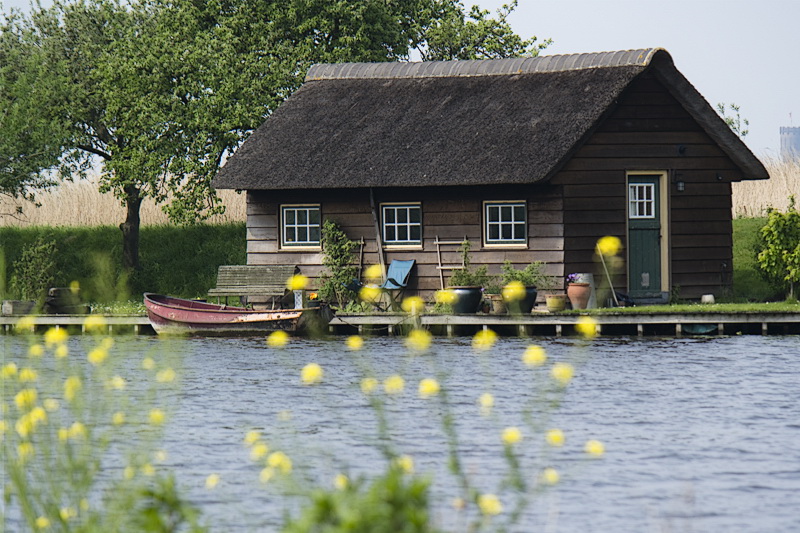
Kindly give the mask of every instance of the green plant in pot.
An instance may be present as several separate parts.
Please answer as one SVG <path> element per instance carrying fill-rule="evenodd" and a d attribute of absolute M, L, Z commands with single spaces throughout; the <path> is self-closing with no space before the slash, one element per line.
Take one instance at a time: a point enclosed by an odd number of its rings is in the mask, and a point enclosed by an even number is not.
<path fill-rule="evenodd" d="M 492 278 L 488 273 L 488 268 L 485 264 L 472 270 L 470 265 L 471 261 L 470 253 L 471 243 L 466 239 L 462 244 L 459 251 L 462 257 L 463 268 L 455 269 L 449 280 L 448 288 L 456 295 L 457 299 L 452 305 L 454 314 L 476 313 L 481 306 L 483 298 L 483 288 L 490 283 Z"/>
<path fill-rule="evenodd" d="M 550 288 L 553 284 L 551 278 L 543 274 L 544 263 L 539 261 L 530 263 L 523 269 L 516 269 L 510 261 L 506 260 L 501 267 L 501 279 L 503 286 L 503 298 L 511 312 L 517 314 L 529 314 L 535 304 L 538 293 L 538 288 Z"/>

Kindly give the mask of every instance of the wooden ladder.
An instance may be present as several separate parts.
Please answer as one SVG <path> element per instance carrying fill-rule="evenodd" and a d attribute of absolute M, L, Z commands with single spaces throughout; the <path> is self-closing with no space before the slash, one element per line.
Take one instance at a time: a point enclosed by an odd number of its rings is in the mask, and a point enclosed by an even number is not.
<path fill-rule="evenodd" d="M 465 266 L 463 261 L 459 264 L 454 264 L 442 265 L 442 246 L 459 246 L 467 239 L 466 235 L 462 241 L 443 241 L 439 239 L 438 235 L 436 235 L 434 243 L 436 245 L 437 257 L 437 268 L 439 273 L 441 290 L 445 288 L 444 277 L 444 271 L 446 270 L 463 269 Z"/>

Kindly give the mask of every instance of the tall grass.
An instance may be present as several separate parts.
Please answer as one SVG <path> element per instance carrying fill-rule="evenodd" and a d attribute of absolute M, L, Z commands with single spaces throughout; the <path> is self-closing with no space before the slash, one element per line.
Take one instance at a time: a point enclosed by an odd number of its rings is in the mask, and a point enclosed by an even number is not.
<path fill-rule="evenodd" d="M 97 178 L 91 178 L 72 182 L 65 182 L 57 187 L 37 194 L 37 203 L 42 204 L 38 208 L 34 203 L 16 200 L 0 195 L 0 226 L 24 227 L 29 226 L 91 226 L 118 225 L 125 220 L 125 208 L 111 193 L 104 194 L 99 192 Z M 213 224 L 218 223 L 243 222 L 246 218 L 245 195 L 231 190 L 217 190 L 226 208 L 225 213 L 211 218 L 208 222 Z M 140 213 L 143 226 L 169 224 L 168 216 L 149 198 L 142 203 Z M 21 213 L 17 214 L 17 209 L 21 207 Z"/>
<path fill-rule="evenodd" d="M 734 217 L 761 217 L 766 216 L 767 209 L 771 207 L 783 211 L 787 209 L 789 204 L 788 197 L 793 194 L 800 202 L 800 159 L 786 161 L 773 158 L 768 158 L 763 161 L 770 175 L 770 179 L 764 180 L 745 181 L 734 183 L 732 188 L 733 192 L 732 201 Z"/>

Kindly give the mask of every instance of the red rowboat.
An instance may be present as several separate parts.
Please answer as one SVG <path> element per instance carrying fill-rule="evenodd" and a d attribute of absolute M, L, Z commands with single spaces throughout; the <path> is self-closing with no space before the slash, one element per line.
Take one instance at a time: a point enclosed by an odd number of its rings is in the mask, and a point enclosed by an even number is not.
<path fill-rule="evenodd" d="M 150 322 L 155 331 L 160 334 L 244 335 L 257 334 L 278 330 L 293 332 L 297 329 L 299 320 L 304 310 L 300 309 L 256 310 L 184 299 L 150 293 L 144 293 L 144 302 Z"/>

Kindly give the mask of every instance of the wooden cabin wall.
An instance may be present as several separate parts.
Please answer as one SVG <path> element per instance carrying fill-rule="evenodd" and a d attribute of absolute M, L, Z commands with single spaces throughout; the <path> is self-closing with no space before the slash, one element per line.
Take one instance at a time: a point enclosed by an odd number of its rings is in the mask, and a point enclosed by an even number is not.
<path fill-rule="evenodd" d="M 440 282 L 435 239 L 460 242 L 466 237 L 472 244 L 471 260 L 474 266 L 486 264 L 491 274 L 499 274 L 502 262 L 510 259 L 519 269 L 533 261 L 546 261 L 546 273 L 559 280 L 563 279 L 563 207 L 560 187 L 538 186 L 481 188 L 477 187 L 379 189 L 374 191 L 376 208 L 383 202 L 422 202 L 423 248 L 387 249 L 385 255 L 387 265 L 394 259 L 414 259 L 417 263 L 408 289 L 428 299 L 440 287 Z M 376 229 L 371 211 L 369 189 L 329 189 L 297 191 L 249 191 L 247 197 L 247 264 L 298 264 L 305 275 L 316 279 L 324 270 L 321 253 L 317 251 L 280 250 L 278 237 L 279 205 L 297 203 L 321 204 L 322 218 L 336 220 L 351 240 L 365 239 L 363 266 L 378 263 Z M 522 200 L 528 201 L 528 249 L 482 247 L 482 209 L 484 200 Z M 442 263 L 446 265 L 461 264 L 457 245 L 442 247 Z M 450 271 L 444 271 L 444 280 L 446 285 Z"/>
<path fill-rule="evenodd" d="M 652 77 L 643 77 L 633 82 L 610 115 L 555 177 L 553 183 L 564 186 L 565 266 L 568 272 L 598 272 L 598 266 L 592 257 L 595 240 L 604 235 L 615 235 L 626 241 L 626 171 L 669 171 L 669 196 L 671 287 L 680 289 L 680 297 L 695 299 L 706 293 L 720 295 L 730 288 L 732 280 L 731 180 L 739 177 L 735 166 L 659 81 Z M 626 291 L 627 277 L 623 267 L 614 284 Z M 674 183 L 679 180 L 685 182 L 685 191 L 678 192 Z"/>

